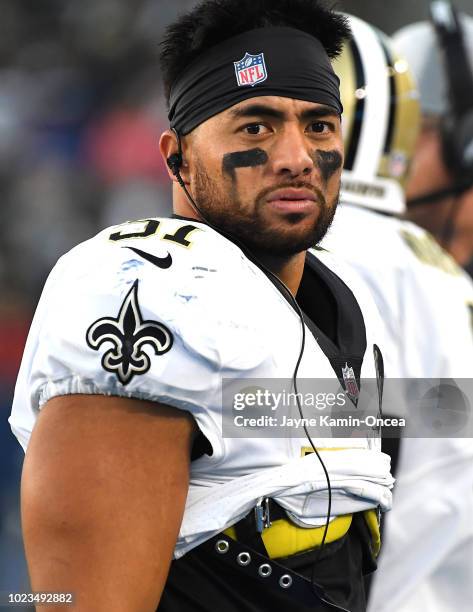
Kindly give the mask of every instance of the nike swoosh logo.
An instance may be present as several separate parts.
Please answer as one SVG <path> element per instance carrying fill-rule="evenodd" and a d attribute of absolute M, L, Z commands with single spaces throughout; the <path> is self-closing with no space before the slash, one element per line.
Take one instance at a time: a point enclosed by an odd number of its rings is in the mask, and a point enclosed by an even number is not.
<path fill-rule="evenodd" d="M 168 253 L 166 257 L 158 257 L 149 253 L 142 251 L 139 249 L 131 247 L 123 247 L 130 249 L 142 258 L 156 266 L 162 269 L 166 269 L 170 268 L 173 262 L 171 255 Z"/>

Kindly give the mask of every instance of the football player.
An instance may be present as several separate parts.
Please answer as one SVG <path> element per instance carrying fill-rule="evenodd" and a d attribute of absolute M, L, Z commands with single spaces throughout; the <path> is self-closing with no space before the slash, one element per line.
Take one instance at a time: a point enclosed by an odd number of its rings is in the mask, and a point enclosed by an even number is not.
<path fill-rule="evenodd" d="M 37 591 L 74 591 L 76 610 L 169 611 L 364 610 L 363 574 L 372 570 L 379 539 L 376 511 L 390 509 L 392 480 L 388 461 L 372 428 L 349 439 L 330 437 L 328 429 L 277 430 L 280 400 L 293 390 L 289 417 L 315 417 L 318 410 L 304 406 L 298 390 L 303 378 L 323 392 L 324 380 L 345 392 L 327 395 L 325 400 L 363 409 L 360 376 L 383 378 L 375 309 L 361 287 L 348 287 L 333 270 L 339 267 L 329 254 L 308 249 L 323 237 L 337 206 L 343 155 L 339 83 L 328 58 L 336 57 L 349 31 L 345 19 L 311 0 L 211 0 L 198 5 L 168 29 L 161 56 L 171 127 L 161 136 L 160 147 L 173 181 L 174 218 L 142 220 L 107 229 L 62 257 L 48 279 L 31 328 L 16 389 L 11 424 L 26 452 L 22 486 L 23 530 L 32 586 Z M 279 396 L 269 389 L 282 384 Z"/>
<path fill-rule="evenodd" d="M 397 345 L 398 365 L 385 376 L 401 380 L 391 382 L 401 390 L 402 380 L 416 378 L 435 381 L 444 378 L 472 378 L 473 340 L 469 307 L 473 300 L 472 281 L 425 230 L 402 218 L 405 211 L 404 186 L 415 145 L 419 121 L 419 105 L 416 91 L 406 60 L 396 53 L 389 39 L 375 28 L 355 17 L 350 17 L 353 39 L 333 65 L 340 78 L 344 113 L 345 158 L 340 204 L 333 224 L 322 245 L 344 258 L 367 282 L 378 305 L 392 342 Z M 386 536 L 378 572 L 375 576 L 369 609 L 376 612 L 462 609 L 471 594 L 472 550 L 471 544 L 472 468 L 473 451 L 469 440 L 445 438 L 432 424 L 430 438 L 406 438 L 402 440 L 393 511 L 386 518 Z M 428 422 L 420 433 L 429 435 Z M 391 410 L 397 406 L 391 403 L 384 409 Z M 408 408 L 419 409 L 408 402 Z"/>
<path fill-rule="evenodd" d="M 411 174 L 407 186 L 407 202 L 409 218 L 430 231 L 445 249 L 449 251 L 459 264 L 468 268 L 473 276 L 473 17 L 465 14 L 457 15 L 451 3 L 445 0 L 435 0 L 431 5 L 432 20 L 407 25 L 392 37 L 396 46 L 409 62 L 414 75 L 418 83 L 423 120 L 421 134 L 417 144 Z"/>

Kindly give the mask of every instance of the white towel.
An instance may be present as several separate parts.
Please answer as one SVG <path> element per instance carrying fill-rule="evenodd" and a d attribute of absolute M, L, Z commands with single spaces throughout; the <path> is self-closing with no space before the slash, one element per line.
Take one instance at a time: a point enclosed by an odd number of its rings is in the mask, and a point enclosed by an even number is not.
<path fill-rule="evenodd" d="M 240 520 L 254 507 L 260 497 L 270 496 L 305 523 L 316 526 L 326 523 L 326 517 L 328 493 L 327 482 L 320 462 L 313 453 L 284 465 L 225 481 L 191 483 L 188 494 L 184 516 L 174 555 L 178 559 L 192 549 Z M 390 457 L 378 451 L 362 449 L 342 449 L 336 451 L 319 451 L 329 473 L 332 492 L 332 505 L 331 518 L 380 506 L 383 511 L 390 510 L 392 502 L 392 488 L 394 480 L 390 473 Z"/>

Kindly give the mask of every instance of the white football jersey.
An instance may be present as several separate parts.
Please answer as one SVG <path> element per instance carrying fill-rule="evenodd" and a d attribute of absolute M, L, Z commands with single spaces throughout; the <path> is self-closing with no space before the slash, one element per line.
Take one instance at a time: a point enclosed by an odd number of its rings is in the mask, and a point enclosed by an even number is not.
<path fill-rule="evenodd" d="M 322 245 L 341 258 L 363 278 L 369 287 L 393 344 L 399 345 L 397 372 L 385 373 L 391 377 L 440 378 L 471 378 L 473 374 L 473 330 L 472 325 L 473 283 L 466 273 L 445 253 L 428 232 L 410 222 L 343 202 L 339 207 L 332 226 Z"/>
<path fill-rule="evenodd" d="M 439 246 L 427 232 L 410 222 L 349 203 L 349 199 L 339 206 L 333 225 L 322 245 L 344 259 L 367 283 L 377 304 L 391 343 L 398 346 L 390 352 L 397 357 L 397 366 L 392 369 L 386 368 L 386 376 L 396 378 L 471 378 L 473 374 L 473 335 L 472 328 L 473 282 Z M 369 601 L 369 610 L 373 612 L 416 612 L 420 610 L 439 612 L 470 609 L 473 598 L 473 528 L 471 520 L 473 505 L 473 446 L 470 439 L 425 439 L 407 438 L 402 441 L 393 508 L 386 518 L 385 538 Z"/>
<path fill-rule="evenodd" d="M 260 496 L 272 494 L 284 507 L 312 526 L 325 522 L 326 497 L 316 493 L 327 486 L 315 457 L 301 457 L 309 444 L 303 432 L 297 437 L 272 436 L 262 429 L 260 437 L 229 436 L 222 432 L 222 419 L 236 411 L 222 389 L 226 380 L 231 389 L 245 390 L 245 380 L 292 379 L 301 349 L 302 326 L 298 313 L 281 291 L 237 246 L 206 225 L 190 219 L 176 218 L 138 221 L 107 229 L 62 257 L 48 278 L 34 318 L 19 373 L 10 424 L 25 450 L 40 409 L 51 397 L 69 394 L 101 394 L 141 398 L 191 412 L 212 450 L 192 462 L 189 494 L 175 556 L 179 556 L 243 516 Z M 330 269 L 331 255 L 310 253 L 306 264 L 330 289 L 336 304 L 338 347 L 319 330 L 306 325 L 305 345 L 297 379 L 346 381 L 342 369 L 353 373 L 351 385 L 362 377 L 376 377 L 372 344 L 382 345 L 375 322 L 375 308 L 359 287 L 354 294 Z M 375 507 L 389 508 L 391 481 L 388 458 L 379 451 L 379 442 L 375 437 L 338 439 L 313 438 L 319 448 L 341 448 L 336 459 L 326 459 L 333 464 L 333 516 Z M 307 468 L 284 473 L 288 481 L 281 481 L 283 468 L 301 460 Z M 238 494 L 231 504 L 222 487 L 229 482 Z M 365 328 L 359 305 L 368 314 Z"/>

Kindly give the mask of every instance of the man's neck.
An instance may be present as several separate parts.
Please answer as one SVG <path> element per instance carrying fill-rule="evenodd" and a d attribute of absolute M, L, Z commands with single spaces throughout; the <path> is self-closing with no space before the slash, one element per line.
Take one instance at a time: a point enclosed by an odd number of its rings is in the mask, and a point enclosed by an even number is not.
<path fill-rule="evenodd" d="M 287 287 L 294 297 L 297 293 L 302 279 L 304 268 L 306 252 L 305 251 L 290 257 L 281 257 L 252 252 L 256 259 L 280 279 Z"/>
<path fill-rule="evenodd" d="M 305 251 L 292 256 L 287 256 L 281 257 L 255 251 L 250 251 L 256 260 L 276 275 L 288 288 L 294 296 L 297 294 L 302 278 L 305 260 Z M 177 215 L 202 221 L 200 216 L 181 193 L 177 191 L 177 197 L 174 198 L 174 213 Z"/>

